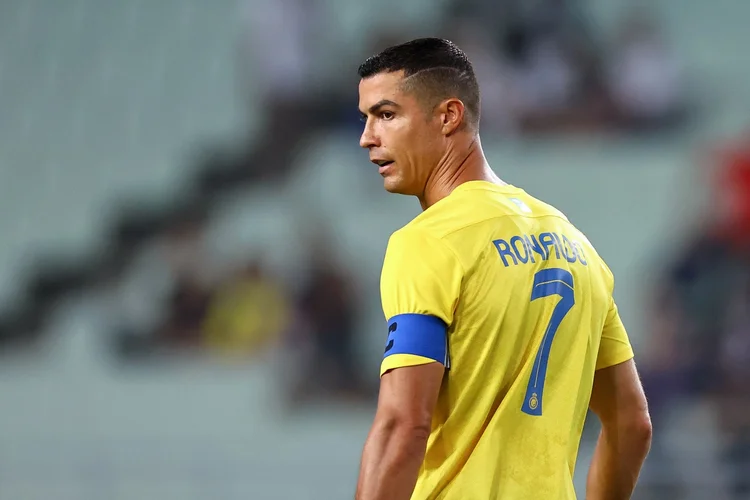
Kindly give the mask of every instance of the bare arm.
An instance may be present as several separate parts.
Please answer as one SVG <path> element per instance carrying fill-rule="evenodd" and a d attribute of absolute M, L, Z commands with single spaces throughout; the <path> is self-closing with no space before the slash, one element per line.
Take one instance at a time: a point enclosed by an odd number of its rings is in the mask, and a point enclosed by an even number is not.
<path fill-rule="evenodd" d="M 626 362 L 596 371 L 590 406 L 591 410 L 598 416 L 603 426 L 596 447 L 587 482 L 587 500 L 625 500 L 630 499 L 636 485 L 642 466 L 650 448 L 652 429 L 645 396 L 636 369 L 633 359 Z"/>
<path fill-rule="evenodd" d="M 444 371 L 444 366 L 436 362 L 417 366 L 403 367 L 387 372 L 382 376 L 377 410 L 374 422 L 364 447 L 357 489 L 356 500 L 409 500 L 414 490 L 419 470 L 423 462 L 428 438 L 431 430 L 432 415 L 437 399 Z"/>

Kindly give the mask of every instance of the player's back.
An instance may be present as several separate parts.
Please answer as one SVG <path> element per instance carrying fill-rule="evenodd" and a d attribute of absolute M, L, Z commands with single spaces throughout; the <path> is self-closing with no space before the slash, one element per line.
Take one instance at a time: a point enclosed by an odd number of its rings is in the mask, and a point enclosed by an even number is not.
<path fill-rule="evenodd" d="M 500 499 L 575 499 L 572 479 L 582 430 L 589 402 L 602 332 L 609 315 L 617 315 L 612 298 L 613 279 L 608 269 L 586 238 L 556 209 L 511 186 L 498 186 L 477 180 L 462 185 L 450 195 L 427 210 L 398 232 L 423 234 L 431 244 L 421 252 L 428 260 L 441 247 L 456 260 L 460 281 L 460 290 L 448 331 L 449 366 L 439 396 L 426 455 L 413 498 L 477 500 Z M 624 347 L 619 357 L 630 356 Z"/>

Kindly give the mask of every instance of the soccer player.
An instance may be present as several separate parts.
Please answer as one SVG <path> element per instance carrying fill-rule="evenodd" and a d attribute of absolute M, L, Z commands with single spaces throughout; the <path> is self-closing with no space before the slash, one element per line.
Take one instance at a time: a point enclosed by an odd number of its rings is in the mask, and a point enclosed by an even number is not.
<path fill-rule="evenodd" d="M 651 425 L 646 402 L 633 360 L 633 352 L 613 298 L 614 276 L 588 240 L 555 208 L 500 180 L 487 165 L 479 140 L 480 94 L 472 66 L 464 53 L 451 42 L 430 37 L 391 47 L 365 61 L 360 67 L 359 106 L 365 124 L 360 142 L 378 168 L 388 192 L 416 196 L 424 211 L 390 237 L 382 269 L 381 292 L 388 333 L 382 367 L 376 416 L 364 447 L 357 489 L 358 500 L 538 500 L 575 499 L 573 477 L 584 420 L 590 407 L 603 425 L 588 477 L 587 499 L 629 499 L 650 445 Z"/>

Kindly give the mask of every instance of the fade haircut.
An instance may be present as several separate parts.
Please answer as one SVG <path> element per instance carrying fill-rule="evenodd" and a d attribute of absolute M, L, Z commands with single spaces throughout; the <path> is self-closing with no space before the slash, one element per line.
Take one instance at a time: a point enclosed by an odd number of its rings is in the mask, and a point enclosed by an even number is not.
<path fill-rule="evenodd" d="M 463 51 L 451 41 L 438 38 L 420 38 L 398 45 L 390 47 L 366 60 L 358 69 L 359 76 L 363 79 L 382 73 L 404 71 L 403 89 L 415 95 L 427 105 L 431 111 L 444 99 L 455 97 L 461 100 L 465 107 L 465 121 L 474 131 L 478 130 L 480 115 L 480 89 L 471 62 Z"/>

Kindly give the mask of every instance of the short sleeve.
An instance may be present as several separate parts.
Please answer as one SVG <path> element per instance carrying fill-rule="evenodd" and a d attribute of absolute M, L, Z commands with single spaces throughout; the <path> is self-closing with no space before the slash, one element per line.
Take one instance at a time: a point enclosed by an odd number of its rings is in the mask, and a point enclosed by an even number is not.
<path fill-rule="evenodd" d="M 619 314 L 617 306 L 614 299 L 610 299 L 610 305 L 603 329 L 596 365 L 597 370 L 613 366 L 632 359 L 634 355 L 627 333 Z"/>
<path fill-rule="evenodd" d="M 450 364 L 448 350 L 447 331 L 453 320 L 454 311 L 458 301 L 463 273 L 460 263 L 454 253 L 443 241 L 415 228 L 405 228 L 393 234 L 389 241 L 381 276 L 381 301 L 388 328 L 388 335 L 380 374 L 399 367 L 418 365 L 438 361 L 448 368 Z"/>

